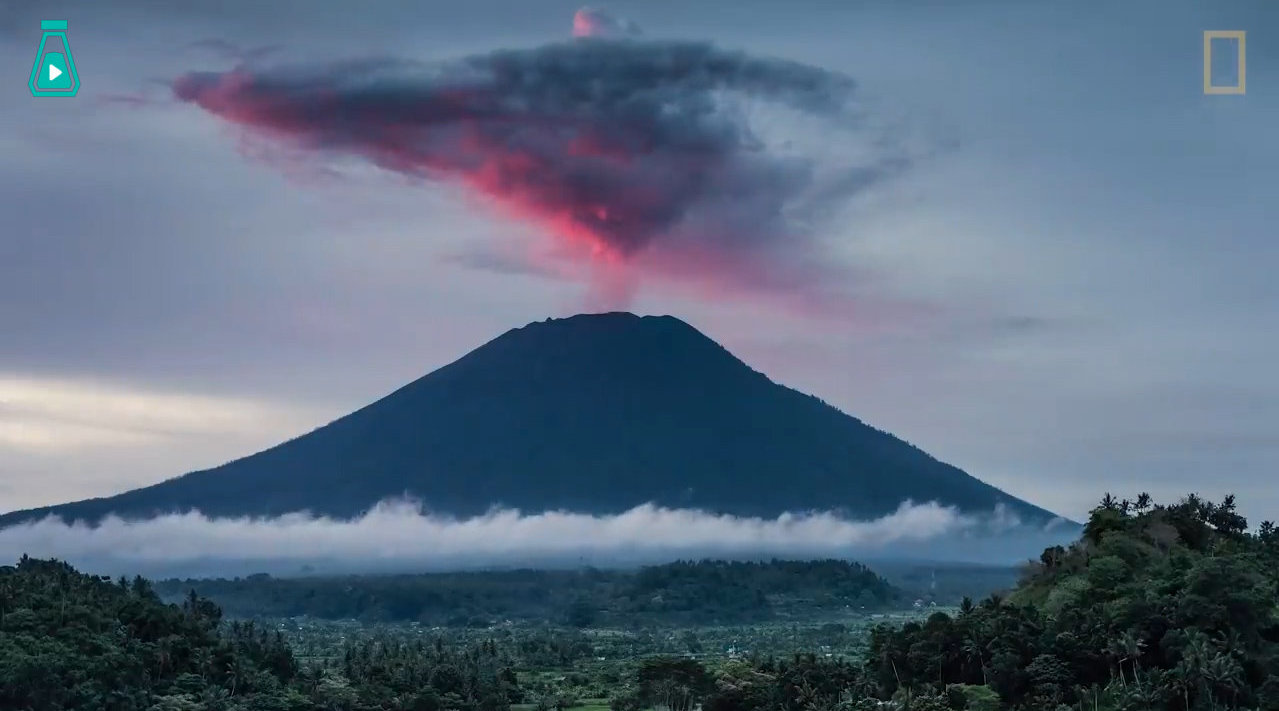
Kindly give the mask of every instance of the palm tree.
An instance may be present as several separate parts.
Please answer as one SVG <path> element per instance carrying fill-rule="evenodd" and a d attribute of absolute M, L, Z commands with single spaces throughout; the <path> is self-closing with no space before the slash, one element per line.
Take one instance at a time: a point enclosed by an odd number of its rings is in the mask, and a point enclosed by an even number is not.
<path fill-rule="evenodd" d="M 1194 672 L 1193 665 L 1187 663 L 1187 659 L 1183 658 L 1168 674 L 1169 685 L 1174 691 L 1179 692 L 1183 699 L 1183 707 L 1185 711 L 1189 711 L 1189 690 L 1194 687 Z"/>
<path fill-rule="evenodd" d="M 1128 659 L 1123 655 L 1125 654 L 1123 646 L 1119 639 L 1110 639 L 1106 646 L 1106 656 L 1109 661 L 1113 663 L 1113 667 L 1108 666 L 1108 672 L 1113 680 L 1114 672 L 1117 668 L 1121 684 L 1126 684 L 1126 679 L 1122 665 Z"/>
<path fill-rule="evenodd" d="M 1139 668 L 1139 659 L 1145 647 L 1145 642 L 1139 637 L 1135 635 L 1130 631 L 1125 631 L 1119 639 L 1119 643 L 1125 656 L 1125 660 L 1130 661 L 1134 676 L 1134 682 L 1140 685 Z M 1122 677 L 1122 667 L 1121 669 L 1121 679 Z"/>
<path fill-rule="evenodd" d="M 1100 711 L 1100 706 L 1101 688 L 1095 682 L 1087 687 L 1079 690 L 1078 694 L 1080 698 L 1080 710 L 1088 708 L 1085 704 L 1087 701 L 1091 701 L 1091 708 L 1095 711 Z"/>
<path fill-rule="evenodd" d="M 156 642 L 157 676 L 162 678 L 166 669 L 172 661 L 173 655 L 174 640 L 177 636 L 171 635 L 160 639 Z"/>
<path fill-rule="evenodd" d="M 3 625 L 5 610 L 9 605 L 11 600 L 16 600 L 16 587 L 7 576 L 0 579 L 0 625 Z"/>
<path fill-rule="evenodd" d="M 207 681 L 208 675 L 208 671 L 212 665 L 212 653 L 210 649 L 206 647 L 201 647 L 196 649 L 192 653 L 192 661 L 194 665 L 199 671 L 201 678 Z"/>
<path fill-rule="evenodd" d="M 1188 695 L 1192 688 L 1205 697 L 1215 708 L 1214 698 L 1207 678 L 1208 664 L 1215 651 L 1206 635 L 1196 629 L 1188 632 L 1186 646 L 1178 663 L 1173 669 L 1174 675 L 1182 692 L 1185 705 L 1189 708 Z"/>
<path fill-rule="evenodd" d="M 226 674 L 227 680 L 230 684 L 230 695 L 234 696 L 240 683 L 244 681 L 245 671 L 240 656 L 234 656 L 227 662 L 226 669 Z"/>
<path fill-rule="evenodd" d="M 1220 688 L 1223 688 L 1229 692 L 1232 700 L 1231 704 L 1233 708 L 1239 690 L 1243 687 L 1243 669 L 1235 658 L 1226 653 L 1218 652 L 1205 662 L 1203 675 L 1208 684 L 1210 695 Z"/>
<path fill-rule="evenodd" d="M 987 675 L 983 657 L 984 648 L 978 639 L 973 634 L 965 637 L 962 646 L 962 651 L 967 661 L 971 662 L 974 657 L 982 674 L 982 681 L 983 685 L 987 685 Z"/>

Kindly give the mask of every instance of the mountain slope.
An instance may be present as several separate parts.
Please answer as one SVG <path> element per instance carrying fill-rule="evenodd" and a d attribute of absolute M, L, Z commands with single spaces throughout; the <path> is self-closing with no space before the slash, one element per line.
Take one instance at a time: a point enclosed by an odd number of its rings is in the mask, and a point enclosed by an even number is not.
<path fill-rule="evenodd" d="M 676 318 L 613 313 L 544 321 L 515 329 L 380 400 L 311 433 L 246 458 L 115 496 L 0 516 L 0 526 L 48 514 L 93 521 L 111 512 L 134 516 L 196 508 L 210 515 L 272 515 L 305 509 L 341 517 L 355 516 L 382 498 L 410 493 L 434 510 L 462 516 L 480 514 L 497 504 L 533 511 L 561 509 L 598 513 L 623 511 L 644 502 L 745 515 L 775 516 L 785 511 L 841 509 L 855 516 L 882 515 L 906 500 L 936 500 L 969 511 L 988 511 L 1001 502 L 1026 519 L 1049 520 L 1052 514 L 1002 492 L 811 397 L 773 383 L 695 329 Z"/>

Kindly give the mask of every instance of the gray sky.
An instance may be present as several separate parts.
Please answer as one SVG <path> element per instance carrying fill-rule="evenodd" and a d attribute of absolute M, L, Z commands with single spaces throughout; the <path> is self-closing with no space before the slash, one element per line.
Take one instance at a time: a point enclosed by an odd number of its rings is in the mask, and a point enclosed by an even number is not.
<path fill-rule="evenodd" d="M 854 305 L 853 314 L 811 314 L 778 292 L 713 293 L 666 276 L 640 275 L 631 310 L 682 316 L 772 378 L 816 395 L 1016 495 L 1076 518 L 1103 493 L 1239 493 L 1243 512 L 1256 520 L 1279 513 L 1279 393 L 1274 189 L 1279 183 L 1279 5 L 1265 0 L 1088 2 L 816 2 L 648 2 L 610 2 L 607 9 L 640 25 L 646 38 L 699 40 L 830 69 L 854 77 L 873 119 L 909 128 L 924 148 L 904 173 L 827 211 L 812 234 Z M 322 424 L 452 360 L 508 328 L 584 309 L 592 287 L 582 279 L 492 267 L 491 255 L 547 244 L 545 228 L 506 216 L 456 185 L 424 183 L 349 161 L 336 175 L 189 104 L 174 101 L 166 84 L 185 71 L 224 71 L 234 63 L 209 40 L 245 49 L 279 47 L 264 62 L 318 63 L 372 55 L 437 60 L 568 39 L 578 2 L 493 0 L 466 2 L 49 2 L 0 2 L 0 66 L 12 68 L 0 108 L 0 511 L 108 494 L 235 458 Z M 39 38 L 39 19 L 65 18 L 82 88 L 75 100 L 32 99 L 24 86 Z M 1248 30 L 1246 96 L 1202 95 L 1202 30 Z"/>

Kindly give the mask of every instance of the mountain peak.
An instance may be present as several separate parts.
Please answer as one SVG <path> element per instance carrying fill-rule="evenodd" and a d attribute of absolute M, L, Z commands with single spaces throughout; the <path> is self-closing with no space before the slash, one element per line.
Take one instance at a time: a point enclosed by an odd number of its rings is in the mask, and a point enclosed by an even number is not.
<path fill-rule="evenodd" d="M 519 333 L 549 332 L 558 337 L 603 337 L 627 335 L 652 338 L 690 336 L 710 341 L 711 339 L 683 320 L 671 315 L 640 315 L 624 311 L 583 313 L 561 318 L 548 318 L 541 321 L 535 321 L 507 332 L 504 336 Z"/>
<path fill-rule="evenodd" d="M 742 386 L 747 379 L 766 379 L 694 327 L 673 316 L 641 316 L 626 312 L 609 312 L 538 321 L 510 330 L 451 364 L 420 379 L 406 388 L 424 387 L 446 378 L 468 377 L 491 384 L 502 383 L 513 392 L 535 388 L 551 400 L 571 397 L 571 393 L 597 385 L 618 388 L 618 396 L 634 387 L 687 388 L 728 390 Z M 599 405 L 582 403 L 582 407 L 594 407 Z"/>

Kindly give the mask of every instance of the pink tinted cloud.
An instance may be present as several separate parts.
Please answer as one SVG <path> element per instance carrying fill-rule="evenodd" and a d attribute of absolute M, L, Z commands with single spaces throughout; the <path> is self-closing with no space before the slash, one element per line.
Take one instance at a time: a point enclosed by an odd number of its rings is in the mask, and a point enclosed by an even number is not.
<path fill-rule="evenodd" d="M 818 185 L 819 162 L 839 161 L 838 156 L 786 154 L 772 149 L 753 127 L 741 105 L 770 106 L 829 123 L 833 134 L 859 130 L 850 108 L 855 85 L 849 78 L 811 66 L 724 50 L 705 43 L 601 39 L 603 16 L 584 9 L 574 20 L 582 39 L 525 50 L 498 51 L 439 65 L 387 59 L 316 66 L 266 69 L 243 65 L 231 71 L 188 73 L 172 83 L 175 97 L 257 134 L 309 152 L 362 157 L 389 172 L 463 183 L 506 216 L 540 225 L 570 256 L 587 264 L 591 290 L 614 307 L 627 300 L 645 274 L 692 285 L 709 295 L 728 296 L 748 290 L 810 292 L 802 301 L 831 301 L 832 268 L 824 267 L 801 210 L 819 210 L 891 178 L 909 163 L 900 150 L 871 141 L 878 151 L 836 167 L 834 180 Z"/>
<path fill-rule="evenodd" d="M 640 29 L 636 24 L 623 18 L 618 18 L 598 9 L 587 7 L 583 7 L 576 12 L 573 19 L 573 36 L 578 37 L 616 37 L 636 36 L 640 34 Z"/>

